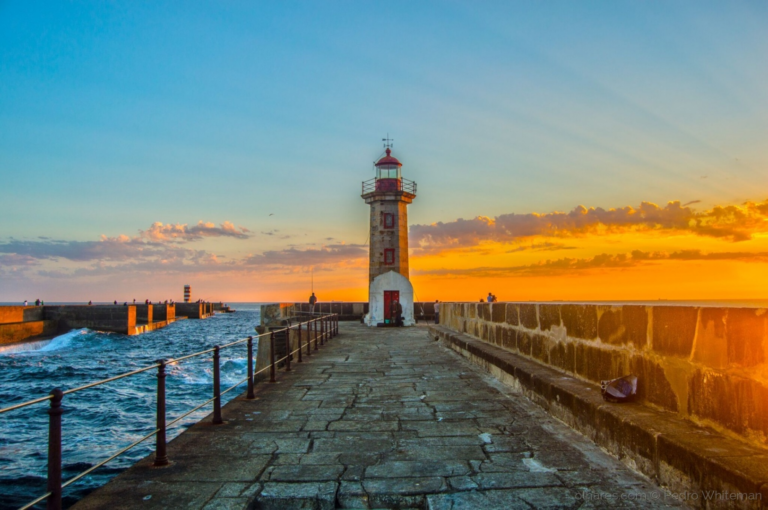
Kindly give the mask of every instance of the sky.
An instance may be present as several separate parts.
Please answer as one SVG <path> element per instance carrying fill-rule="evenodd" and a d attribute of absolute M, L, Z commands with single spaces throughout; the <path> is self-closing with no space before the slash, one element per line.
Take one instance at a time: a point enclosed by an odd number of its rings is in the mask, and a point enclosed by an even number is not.
<path fill-rule="evenodd" d="M 0 301 L 113 301 L 181 299 L 185 283 L 191 285 L 193 298 L 228 301 L 306 300 L 313 284 L 320 300 L 367 300 L 368 207 L 360 197 L 361 182 L 374 176 L 372 163 L 382 155 L 384 136 L 394 138 L 393 154 L 403 163 L 403 176 L 418 182 L 418 195 L 408 209 L 411 277 L 417 300 L 476 300 L 492 291 L 501 300 L 768 299 L 768 3 L 761 1 L 541 1 L 57 2 L 0 0 Z"/>

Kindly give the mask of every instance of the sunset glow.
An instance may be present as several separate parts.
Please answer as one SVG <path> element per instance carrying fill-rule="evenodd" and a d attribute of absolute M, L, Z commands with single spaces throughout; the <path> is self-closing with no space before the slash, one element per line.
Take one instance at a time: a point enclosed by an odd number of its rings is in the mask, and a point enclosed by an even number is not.
<path fill-rule="evenodd" d="M 181 299 L 183 285 L 192 284 L 194 298 L 228 301 L 307 300 L 313 284 L 320 300 L 367 300 L 369 212 L 359 185 L 374 176 L 372 162 L 382 156 L 381 138 L 391 136 L 405 178 L 418 182 L 417 198 L 409 208 L 410 274 L 417 300 L 476 300 L 492 291 L 502 300 L 768 299 L 768 88 L 768 9 L 761 2 L 643 4 L 638 2 L 574 3 L 413 3 L 266 4 L 121 6 L 101 3 L 39 7 L 18 1 L 0 6 L 0 301 L 117 301 Z M 396 27 L 398 36 L 383 43 L 370 30 L 371 24 Z"/>

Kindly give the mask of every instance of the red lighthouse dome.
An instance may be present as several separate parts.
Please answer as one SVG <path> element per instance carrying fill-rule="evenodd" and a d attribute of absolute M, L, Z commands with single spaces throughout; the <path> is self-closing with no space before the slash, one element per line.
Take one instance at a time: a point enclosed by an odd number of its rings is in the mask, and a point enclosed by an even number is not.
<path fill-rule="evenodd" d="M 374 166 L 379 167 L 392 166 L 401 167 L 402 165 L 397 158 L 391 156 L 391 149 L 387 147 L 386 152 L 386 156 L 382 157 Z"/>

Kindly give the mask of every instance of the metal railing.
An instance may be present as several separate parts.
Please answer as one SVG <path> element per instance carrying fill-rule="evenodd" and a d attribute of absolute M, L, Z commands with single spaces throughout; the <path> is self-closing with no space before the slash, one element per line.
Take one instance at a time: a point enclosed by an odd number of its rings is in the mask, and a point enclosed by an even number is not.
<path fill-rule="evenodd" d="M 401 191 L 415 195 L 417 191 L 417 184 L 413 181 L 404 178 L 398 179 L 378 179 L 374 178 L 367 181 L 362 181 L 362 195 L 378 191 L 385 192 Z"/>
<path fill-rule="evenodd" d="M 46 500 L 47 510 L 60 510 L 62 506 L 62 493 L 64 489 L 95 470 L 154 436 L 156 440 L 154 466 L 168 466 L 166 432 L 168 428 L 206 405 L 213 403 L 213 424 L 222 424 L 221 405 L 221 396 L 248 382 L 246 400 L 255 400 L 254 389 L 256 376 L 270 369 L 269 383 L 276 383 L 276 365 L 285 361 L 285 372 L 291 371 L 291 360 L 294 354 L 298 354 L 298 363 L 303 362 L 302 327 L 307 327 L 306 357 L 311 356 L 313 339 L 315 352 L 330 339 L 338 335 L 339 314 L 311 314 L 314 318 L 262 334 L 252 336 L 206 350 L 167 360 L 158 360 L 155 364 L 116 376 L 64 391 L 55 387 L 49 395 L 1 409 L 1 414 L 44 402 L 50 401 L 49 416 L 47 492 L 19 509 L 26 510 Z M 64 396 L 142 373 L 157 368 L 156 429 L 72 478 L 62 484 L 62 402 Z M 213 352 L 213 397 L 169 422 L 166 416 L 166 366 Z M 220 351 L 246 342 L 248 362 L 247 376 L 222 392 L 220 388 Z M 270 364 L 254 373 L 253 363 L 253 339 L 269 338 L 270 354 Z M 283 358 L 275 359 L 275 333 L 285 332 L 286 354 Z M 297 330 L 298 348 L 290 351 L 290 334 L 291 330 Z"/>

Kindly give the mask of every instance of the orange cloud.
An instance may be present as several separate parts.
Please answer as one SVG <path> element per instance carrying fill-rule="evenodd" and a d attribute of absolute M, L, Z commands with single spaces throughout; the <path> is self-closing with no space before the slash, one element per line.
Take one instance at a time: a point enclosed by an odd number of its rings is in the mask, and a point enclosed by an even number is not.
<path fill-rule="evenodd" d="M 207 222 L 199 221 L 197 225 L 190 227 L 186 224 L 164 224 L 161 222 L 154 222 L 148 230 L 140 230 L 140 237 L 153 241 L 160 242 L 174 241 L 183 242 L 197 240 L 207 237 L 231 237 L 240 239 L 244 239 L 250 237 L 249 230 L 243 227 L 236 227 L 231 222 L 225 221 L 218 228 L 213 222 Z"/>
<path fill-rule="evenodd" d="M 706 211 L 698 212 L 675 201 L 669 202 L 664 208 L 649 202 L 642 202 L 638 208 L 628 207 L 612 209 L 577 207 L 568 213 L 556 212 L 550 213 L 506 214 L 491 218 L 480 216 L 470 220 L 459 219 L 446 223 L 440 222 L 429 225 L 412 225 L 410 232 L 411 240 L 417 254 L 474 246 L 486 241 L 509 243 L 532 236 L 567 237 L 604 233 L 618 233 L 632 230 L 637 231 L 660 230 L 682 232 L 734 241 L 750 240 L 753 233 L 768 232 L 768 200 L 760 203 L 747 202 L 741 206 L 718 206 Z"/>
<path fill-rule="evenodd" d="M 415 276 L 440 276 L 492 278 L 514 275 L 519 276 L 546 276 L 570 274 L 592 269 L 609 268 L 624 268 L 633 267 L 656 261 L 672 260 L 681 261 L 704 260 L 758 262 L 768 262 L 768 252 L 724 252 L 704 253 L 699 250 L 686 250 L 669 253 L 665 252 L 644 252 L 637 249 L 629 253 L 611 254 L 603 253 L 590 258 L 563 258 L 555 260 L 549 260 L 534 264 L 500 267 L 446 268 L 414 271 Z"/>

